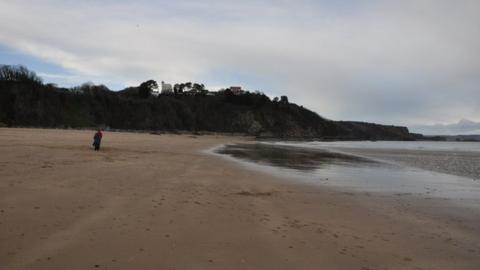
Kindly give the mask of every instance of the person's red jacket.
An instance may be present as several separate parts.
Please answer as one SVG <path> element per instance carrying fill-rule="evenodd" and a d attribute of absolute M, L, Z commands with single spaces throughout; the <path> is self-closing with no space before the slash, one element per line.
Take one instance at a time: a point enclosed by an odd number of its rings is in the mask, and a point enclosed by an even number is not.
<path fill-rule="evenodd" d="M 94 136 L 94 144 L 100 144 L 101 140 L 103 135 L 101 131 L 99 130 Z"/>

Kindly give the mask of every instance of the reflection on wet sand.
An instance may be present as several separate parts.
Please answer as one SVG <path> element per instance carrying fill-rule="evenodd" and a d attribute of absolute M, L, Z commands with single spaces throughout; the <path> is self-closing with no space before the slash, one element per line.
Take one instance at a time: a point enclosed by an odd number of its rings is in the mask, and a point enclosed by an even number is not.
<path fill-rule="evenodd" d="M 327 149 L 302 147 L 285 145 L 262 143 L 244 144 L 227 145 L 217 150 L 218 154 L 226 155 L 240 161 L 244 161 L 246 165 L 261 165 L 251 167 L 276 175 L 280 174 L 293 181 L 316 185 L 337 187 L 360 192 L 379 192 L 395 194 L 414 194 L 431 197 L 466 199 L 477 199 L 480 193 L 480 185 L 471 179 L 407 166 L 398 163 L 380 160 L 353 154 Z"/>
<path fill-rule="evenodd" d="M 228 145 L 216 151 L 221 154 L 225 154 L 243 160 L 256 162 L 262 164 L 275 166 L 290 169 L 305 171 L 311 171 L 324 168 L 330 165 L 342 165 L 352 167 L 368 165 L 377 165 L 380 163 L 366 158 L 318 149 L 313 149 L 274 145 L 258 143 L 259 144 L 242 144 Z"/>

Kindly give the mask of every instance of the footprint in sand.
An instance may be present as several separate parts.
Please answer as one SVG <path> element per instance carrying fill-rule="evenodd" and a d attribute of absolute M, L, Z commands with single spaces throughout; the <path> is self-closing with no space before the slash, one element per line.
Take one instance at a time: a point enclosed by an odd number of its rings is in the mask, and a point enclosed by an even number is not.
<path fill-rule="evenodd" d="M 53 163 L 52 162 L 48 162 L 48 160 L 46 163 L 45 161 L 41 167 L 42 168 L 52 168 L 53 167 Z"/>

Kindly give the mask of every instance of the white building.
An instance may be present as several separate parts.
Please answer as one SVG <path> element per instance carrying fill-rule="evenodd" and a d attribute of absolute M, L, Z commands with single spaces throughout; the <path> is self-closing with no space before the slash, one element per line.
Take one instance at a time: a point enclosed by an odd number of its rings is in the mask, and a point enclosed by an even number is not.
<path fill-rule="evenodd" d="M 161 83 L 161 93 L 164 94 L 169 94 L 173 93 L 173 88 L 171 84 L 168 84 L 163 81 Z"/>

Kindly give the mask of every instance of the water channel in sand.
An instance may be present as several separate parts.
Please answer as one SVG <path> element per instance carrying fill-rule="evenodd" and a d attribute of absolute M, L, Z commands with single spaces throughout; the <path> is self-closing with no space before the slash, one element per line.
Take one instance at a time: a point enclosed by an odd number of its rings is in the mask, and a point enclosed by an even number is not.
<path fill-rule="evenodd" d="M 359 141 L 352 144 L 340 143 L 276 143 L 237 144 L 224 146 L 215 150 L 215 153 L 222 155 L 251 167 L 287 177 L 309 184 L 331 186 L 361 192 L 380 192 L 393 193 L 399 195 L 418 195 L 428 197 L 454 199 L 480 205 L 480 182 L 476 178 L 463 175 L 454 175 L 456 167 L 454 163 L 452 173 L 445 173 L 421 164 L 436 164 L 438 158 L 446 164 L 451 155 L 459 157 L 458 151 L 462 153 L 469 151 L 467 156 L 461 156 L 462 159 L 473 159 L 461 162 L 462 166 L 469 162 L 475 166 L 476 158 L 480 157 L 480 152 L 464 149 L 458 150 L 445 148 L 440 150 L 432 149 L 431 143 L 420 149 L 410 146 L 403 150 L 397 145 L 402 143 L 397 141 L 396 146 L 390 148 L 383 144 L 376 148 L 372 148 L 372 143 L 366 141 L 363 146 Z M 421 143 L 416 145 L 421 147 Z"/>

